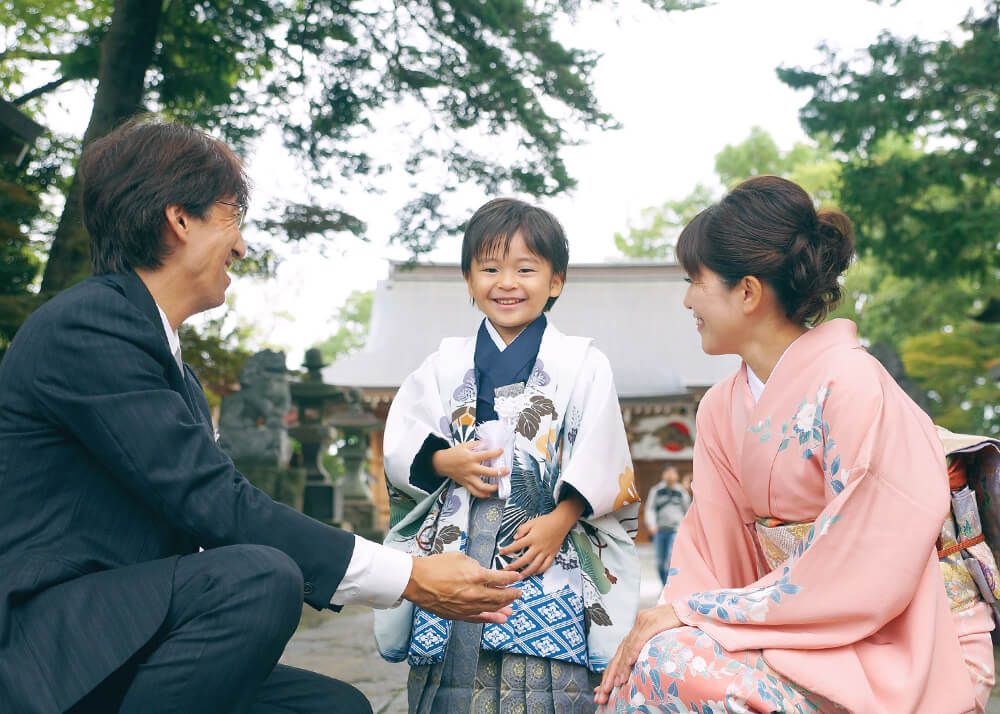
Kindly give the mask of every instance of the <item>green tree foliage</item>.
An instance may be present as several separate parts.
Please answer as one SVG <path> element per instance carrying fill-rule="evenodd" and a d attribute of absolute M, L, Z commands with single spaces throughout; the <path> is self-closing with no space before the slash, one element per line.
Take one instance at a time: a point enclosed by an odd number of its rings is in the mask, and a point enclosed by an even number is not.
<path fill-rule="evenodd" d="M 0 232 L 0 257 L 23 276 L 9 285 L 25 285 L 30 269 L 45 263 L 40 294 L 18 289 L 14 295 L 0 295 L 0 350 L 32 308 L 45 298 L 89 274 L 89 242 L 79 214 L 79 187 L 73 176 L 77 150 L 138 112 L 150 110 L 211 130 L 244 151 L 268 128 L 275 128 L 317 191 L 299 201 L 269 208 L 270 218 L 259 225 L 265 233 L 294 241 L 350 235 L 365 238 L 366 223 L 348 207 L 317 198 L 322 189 L 349 184 L 374 190 L 391 164 L 407 171 L 422 188 L 400 211 L 395 239 L 416 255 L 428 250 L 440 234 L 457 229 L 459 221 L 445 214 L 441 197 L 464 184 L 479 184 L 492 193 L 514 191 L 540 196 L 560 193 L 573 185 L 561 154 L 573 142 L 572 133 L 582 127 L 613 128 L 615 121 L 598 107 L 589 78 L 598 57 L 592 52 L 565 46 L 551 36 L 554 23 L 578 11 L 579 0 L 490 0 L 403 0 L 365 4 L 301 0 L 0 0 L 0 93 L 43 122 L 55 88 L 84 82 L 96 90 L 84 137 L 52 137 L 51 144 L 76 149 L 45 154 L 42 146 L 25 179 L 38 184 L 57 158 L 62 185 L 49 184 L 66 197 L 57 224 L 33 253 L 44 261 L 32 261 L 22 245 L 25 228 Z M 408 118 L 408 144 L 384 160 L 385 131 L 378 132 L 379 113 L 389 108 Z M 272 253 L 255 247 L 240 269 L 270 274 L 275 264 Z M 665 12 L 700 7 L 702 0 L 640 0 Z"/>
<path fill-rule="evenodd" d="M 374 291 L 353 291 L 346 299 L 344 304 L 339 308 L 336 319 L 339 326 L 335 333 L 314 347 L 320 349 L 325 362 L 329 363 L 358 350 L 364 346 L 369 331 L 374 295 Z"/>
<path fill-rule="evenodd" d="M 928 388 L 936 421 L 959 433 L 1000 434 L 1000 401 L 997 384 L 988 377 L 988 366 L 998 364 L 998 346 L 1000 342 L 1000 326 L 980 324 L 965 319 L 951 330 L 927 332 L 904 338 L 901 351 L 907 371 L 917 382 Z"/>
<path fill-rule="evenodd" d="M 244 324 L 231 325 L 233 306 L 229 303 L 226 311 L 221 315 L 206 321 L 196 329 L 193 325 L 183 324 L 179 329 L 183 359 L 192 367 L 201 382 L 210 405 L 214 408 L 219 406 L 223 398 L 235 391 L 239 385 L 239 376 L 244 363 L 251 354 L 248 342 L 253 329 Z"/>
<path fill-rule="evenodd" d="M 826 137 L 818 135 L 816 144 L 799 142 L 787 151 L 780 150 L 773 138 L 764 129 L 754 126 L 745 140 L 737 144 L 724 147 L 715 157 L 715 171 L 725 189 L 730 189 L 747 178 L 760 175 L 779 175 L 798 183 L 820 204 L 832 201 L 840 170 L 840 165 L 833 156 L 829 142 Z"/>
<path fill-rule="evenodd" d="M 43 157 L 36 161 L 32 172 L 27 173 L 19 166 L 0 162 L 0 357 L 2 357 L 16 330 L 27 316 L 42 301 L 35 293 L 37 277 L 44 258 L 45 243 L 33 237 L 45 226 L 54 225 L 54 218 L 39 198 L 51 188 L 64 188 L 65 182 L 58 169 L 72 147 L 55 141 L 49 133 L 39 138 L 37 143 L 45 152 Z"/>
<path fill-rule="evenodd" d="M 645 209 L 642 213 L 644 224 L 639 226 L 629 226 L 626 233 L 615 233 L 614 240 L 617 249 L 626 257 L 638 259 L 666 259 L 672 257 L 675 244 L 681 229 L 701 211 L 716 199 L 716 192 L 702 184 L 698 184 L 685 198 L 665 202 L 659 207 Z"/>
<path fill-rule="evenodd" d="M 915 38 L 900 38 L 885 33 L 859 57 L 844 60 L 828 49 L 824 67 L 814 70 L 780 68 L 779 77 L 793 88 L 809 90 L 812 95 L 800 114 L 803 126 L 810 134 L 830 136 L 834 147 L 852 157 L 844 166 L 840 194 L 841 201 L 858 226 L 859 247 L 889 261 L 897 273 L 935 279 L 964 275 L 995 278 L 1000 265 L 997 237 L 1000 233 L 1000 119 L 997 108 L 1000 67 L 1000 3 L 993 1 L 977 16 L 970 12 L 959 39 L 931 42 Z M 913 151 L 886 151 L 885 141 L 906 141 Z"/>
<path fill-rule="evenodd" d="M 299 158 L 316 186 L 352 181 L 374 185 L 385 168 L 371 153 L 379 110 L 393 105 L 413 119 L 410 146 L 399 162 L 413 175 L 420 174 L 425 189 L 401 210 L 397 239 L 418 253 L 457 222 L 442 213 L 440 195 L 464 183 L 478 183 L 491 192 L 516 191 L 538 196 L 554 194 L 573 186 L 561 154 L 576 127 L 612 128 L 615 122 L 598 107 L 589 79 L 597 58 L 593 52 L 564 46 L 552 37 L 552 24 L 579 9 L 577 0 L 471 2 L 467 0 L 404 0 L 366 5 L 308 0 L 94 0 L 85 4 L 63 0 L 5 0 L 0 6 L 8 46 L 0 54 L 0 91 L 21 94 L 14 101 L 42 109 L 51 90 L 68 82 L 96 80 L 95 103 L 83 144 L 107 132 L 123 118 L 147 108 L 212 129 L 241 147 L 268 127 L 277 127 L 289 152 Z M 87 274 L 87 243 L 77 212 L 73 186 L 53 241 L 43 281 L 45 291 L 59 290 Z M 344 206 L 308 203 L 286 207 L 286 218 L 301 227 L 303 216 L 326 229 L 363 235 L 365 223 Z M 670 10 L 701 6 L 701 1 L 645 0 L 649 6 Z M 30 89 L 23 84 L 40 65 L 54 78 Z M 490 134 L 502 150 L 491 154 L 471 137 Z M 290 231 L 290 237 L 315 234 Z"/>
<path fill-rule="evenodd" d="M 792 87 L 812 92 L 801 113 L 802 124 L 811 135 L 825 139 L 844 157 L 836 198 L 855 222 L 860 259 L 847 275 L 847 300 L 839 313 L 856 319 L 866 340 L 886 342 L 898 350 L 910 375 L 929 393 L 934 420 L 954 430 L 999 434 L 1000 391 L 987 374 L 1000 363 L 1000 328 L 970 320 L 1000 288 L 1000 120 L 997 115 L 1000 57 L 1000 4 L 994 0 L 968 15 L 955 39 L 933 42 L 884 34 L 862 54 L 845 60 L 829 49 L 823 66 L 814 70 L 779 68 L 779 77 Z"/>

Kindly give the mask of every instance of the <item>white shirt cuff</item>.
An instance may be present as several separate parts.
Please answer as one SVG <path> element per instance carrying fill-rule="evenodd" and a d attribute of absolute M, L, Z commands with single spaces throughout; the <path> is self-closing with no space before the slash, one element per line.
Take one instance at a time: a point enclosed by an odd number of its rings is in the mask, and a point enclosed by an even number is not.
<path fill-rule="evenodd" d="M 331 604 L 339 606 L 351 604 L 363 605 L 379 609 L 391 608 L 399 603 L 412 571 L 412 557 L 404 553 L 356 536 L 353 554 L 344 576 L 331 599 Z"/>

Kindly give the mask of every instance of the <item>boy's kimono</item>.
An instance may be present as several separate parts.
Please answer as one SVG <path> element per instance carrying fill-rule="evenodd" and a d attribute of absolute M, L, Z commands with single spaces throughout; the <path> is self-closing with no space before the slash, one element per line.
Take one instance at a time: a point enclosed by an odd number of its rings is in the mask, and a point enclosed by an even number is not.
<path fill-rule="evenodd" d="M 474 557 L 499 569 L 516 558 L 500 556 L 496 549 L 511 542 L 517 527 L 530 518 L 552 511 L 566 484 L 583 496 L 592 510 L 573 527 L 552 567 L 540 576 L 532 576 L 519 584 L 524 594 L 513 605 L 514 613 L 506 625 L 485 625 L 480 647 L 502 652 L 525 654 L 583 665 L 596 672 L 604 668 L 633 623 L 638 603 L 639 567 L 633 542 L 639 506 L 629 451 L 610 366 L 605 356 L 583 338 L 565 336 L 549 324 L 543 333 L 537 359 L 522 394 L 496 401 L 497 413 L 517 414 L 510 495 L 505 504 L 497 500 L 496 517 L 503 517 L 494 543 L 473 543 Z M 387 418 L 384 459 L 391 500 L 391 526 L 385 545 L 416 555 L 469 549 L 470 494 L 448 478 L 428 493 L 425 481 L 412 477 L 421 458 L 428 462 L 427 443 L 438 439 L 452 445 L 475 440 L 477 389 L 473 366 L 476 337 L 446 339 L 400 387 Z M 407 658 L 412 666 L 442 661 L 453 624 L 405 603 L 395 609 L 376 612 L 375 632 L 380 654 L 392 662 Z"/>
<path fill-rule="evenodd" d="M 982 601 L 953 616 L 943 584 L 935 546 L 951 501 L 941 446 L 929 418 L 906 396 L 879 363 L 860 346 L 853 322 L 835 319 L 811 330 L 791 344 L 771 375 L 757 405 L 748 389 L 746 367 L 708 391 L 698 408 L 692 506 L 680 528 L 661 602 L 671 602 L 680 620 L 710 637 L 727 652 L 758 651 L 770 669 L 770 683 L 778 683 L 773 673 L 852 712 L 950 714 L 975 709 L 973 678 L 977 667 L 992 681 L 992 659 L 967 667 L 963 658 L 989 657 L 989 632 L 993 626 L 988 608 Z M 766 680 L 759 691 L 768 710 L 785 711 L 778 700 L 765 697 Z M 797 537 L 791 524 L 804 524 Z"/>

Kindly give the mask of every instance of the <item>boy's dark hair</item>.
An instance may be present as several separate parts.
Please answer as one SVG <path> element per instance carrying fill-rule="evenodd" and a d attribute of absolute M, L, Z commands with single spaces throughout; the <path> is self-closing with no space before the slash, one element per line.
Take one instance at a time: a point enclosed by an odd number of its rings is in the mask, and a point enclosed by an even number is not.
<path fill-rule="evenodd" d="M 82 184 L 82 218 L 91 238 L 92 267 L 95 274 L 124 272 L 136 268 L 158 269 L 167 253 L 163 240 L 166 206 L 178 205 L 193 216 L 203 218 L 216 200 L 225 197 L 245 206 L 249 193 L 249 183 L 239 158 L 222 142 L 197 129 L 148 116 L 131 120 L 86 146 L 79 161 L 78 176 Z"/>
<path fill-rule="evenodd" d="M 461 267 L 464 276 L 469 276 L 473 259 L 496 254 L 506 255 L 513 236 L 520 231 L 527 247 L 531 252 L 549 262 L 555 275 L 559 275 L 565 280 L 568 268 L 569 248 L 563 228 L 556 218 L 546 210 L 517 199 L 509 198 L 498 198 L 487 202 L 476 211 L 466 226 L 462 244 Z M 558 298 L 550 296 L 543 310 L 548 311 Z"/>

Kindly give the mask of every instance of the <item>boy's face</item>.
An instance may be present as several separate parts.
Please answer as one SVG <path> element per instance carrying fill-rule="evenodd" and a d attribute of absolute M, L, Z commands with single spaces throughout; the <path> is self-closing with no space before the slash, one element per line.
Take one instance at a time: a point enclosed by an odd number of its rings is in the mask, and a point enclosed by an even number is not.
<path fill-rule="evenodd" d="M 559 296 L 563 286 L 563 276 L 553 274 L 551 263 L 529 250 L 519 231 L 512 236 L 506 256 L 497 254 L 480 256 L 472 260 L 470 272 L 466 277 L 469 293 L 479 308 L 488 318 L 508 345 L 522 330 L 541 315 L 549 298 Z"/>

